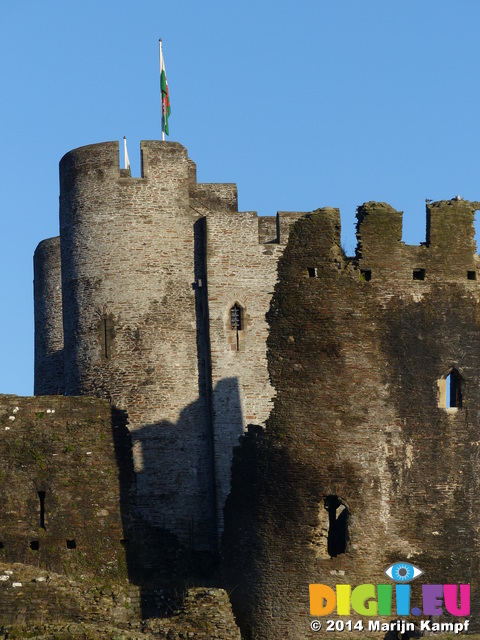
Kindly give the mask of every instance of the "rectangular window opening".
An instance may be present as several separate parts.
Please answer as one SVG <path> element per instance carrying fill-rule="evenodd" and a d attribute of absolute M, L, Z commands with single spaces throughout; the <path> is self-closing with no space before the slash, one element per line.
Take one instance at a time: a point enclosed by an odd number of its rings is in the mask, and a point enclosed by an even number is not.
<path fill-rule="evenodd" d="M 317 277 L 317 268 L 313 267 L 308 267 L 308 274 L 310 278 L 314 278 Z"/>
<path fill-rule="evenodd" d="M 67 549 L 76 549 L 76 542 L 73 538 L 72 540 L 66 540 L 66 545 Z"/>
<path fill-rule="evenodd" d="M 425 280 L 425 276 L 426 272 L 425 269 L 420 268 L 418 269 L 414 269 L 413 272 L 413 280 L 421 281 Z"/>
<path fill-rule="evenodd" d="M 34 551 L 38 551 L 39 549 L 39 542 L 38 540 L 34 540 L 30 542 L 30 549 Z"/>
<path fill-rule="evenodd" d="M 470 280 L 476 280 L 476 271 L 472 270 L 471 271 L 467 271 L 467 279 Z"/>

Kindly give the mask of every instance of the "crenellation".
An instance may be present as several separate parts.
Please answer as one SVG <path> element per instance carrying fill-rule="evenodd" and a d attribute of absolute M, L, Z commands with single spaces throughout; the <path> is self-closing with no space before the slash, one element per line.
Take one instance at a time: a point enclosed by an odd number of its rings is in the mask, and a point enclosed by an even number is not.
<path fill-rule="evenodd" d="M 185 181 L 186 186 L 190 182 L 192 175 L 192 167 L 187 155 L 187 150 L 181 144 L 172 142 L 150 141 L 141 141 L 142 173 L 142 178 L 165 180 L 165 186 L 169 185 L 177 184 L 177 181 Z M 176 176 L 176 180 L 172 181 L 174 176 Z"/>
<path fill-rule="evenodd" d="M 237 188 L 235 184 L 225 184 L 219 183 L 215 184 L 197 183 L 190 192 L 190 197 L 193 201 L 192 206 L 196 207 L 198 205 L 205 210 L 205 215 L 208 215 L 208 211 L 213 210 L 233 213 L 238 211 L 238 201 Z"/>
<path fill-rule="evenodd" d="M 386 203 L 368 202 L 357 208 L 357 226 L 356 230 L 357 242 L 356 257 L 358 261 L 362 260 L 375 266 L 383 264 L 390 258 L 391 253 L 398 253 L 402 248 L 402 214 Z"/>
<path fill-rule="evenodd" d="M 291 227 L 296 221 L 296 220 L 305 215 L 305 212 L 296 212 L 278 211 L 277 216 L 277 240 L 280 245 L 285 246 L 288 240 L 289 235 Z"/>
<path fill-rule="evenodd" d="M 262 244 L 278 243 L 277 218 L 272 216 L 262 216 L 258 218 L 258 233 L 259 243 Z"/>

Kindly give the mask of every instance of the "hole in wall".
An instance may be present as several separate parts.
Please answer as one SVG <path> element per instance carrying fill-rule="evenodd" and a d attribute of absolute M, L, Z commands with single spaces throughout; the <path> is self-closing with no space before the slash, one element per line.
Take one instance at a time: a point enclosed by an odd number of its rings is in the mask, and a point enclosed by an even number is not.
<path fill-rule="evenodd" d="M 467 279 L 470 280 L 476 280 L 476 271 L 472 270 L 471 271 L 467 271 Z"/>
<path fill-rule="evenodd" d="M 72 540 L 66 540 L 66 545 L 67 549 L 76 549 L 76 542 L 73 538 Z"/>
<path fill-rule="evenodd" d="M 327 510 L 329 518 L 329 525 L 327 541 L 327 547 L 328 553 L 331 557 L 335 557 L 341 554 L 346 553 L 349 539 L 348 526 L 349 522 L 349 512 L 343 501 L 336 495 L 328 495 L 324 501 L 324 508 Z"/>
<path fill-rule="evenodd" d="M 308 275 L 310 278 L 314 278 L 317 277 L 317 269 L 314 267 L 307 267 Z"/>
<path fill-rule="evenodd" d="M 368 282 L 369 281 L 371 280 L 372 274 L 371 270 L 369 269 L 363 269 L 365 270 L 360 270 L 361 279 Z"/>
<path fill-rule="evenodd" d="M 39 549 L 39 542 L 38 540 L 34 540 L 32 541 L 31 541 L 29 546 L 31 550 L 36 551 L 40 550 Z"/>
<path fill-rule="evenodd" d="M 5 549 L 5 545 L 4 542 L 0 542 L 0 550 L 1 550 Z"/>
<path fill-rule="evenodd" d="M 425 276 L 426 272 L 424 268 L 418 268 L 413 270 L 413 275 L 412 273 L 413 280 L 417 280 L 422 281 L 420 280 L 425 280 Z"/>

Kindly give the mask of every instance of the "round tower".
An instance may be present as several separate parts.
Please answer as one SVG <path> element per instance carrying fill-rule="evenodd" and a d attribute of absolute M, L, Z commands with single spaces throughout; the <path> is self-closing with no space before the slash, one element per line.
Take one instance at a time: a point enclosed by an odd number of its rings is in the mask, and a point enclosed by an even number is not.
<path fill-rule="evenodd" d="M 199 381 L 194 280 L 194 223 L 198 216 L 189 206 L 189 182 L 192 164 L 184 147 L 176 143 L 142 142 L 142 178 L 126 177 L 120 173 L 118 141 L 86 146 L 67 153 L 60 162 L 60 222 L 65 348 L 65 391 L 67 395 L 92 394 L 109 398 L 114 406 L 127 411 L 132 434 L 138 493 L 137 503 L 143 518 L 158 526 L 164 526 L 184 537 L 208 540 L 212 528 L 211 477 L 205 398 L 199 396 Z"/>
<path fill-rule="evenodd" d="M 63 394 L 64 390 L 63 371 L 63 335 L 60 250 L 60 237 L 54 237 L 40 242 L 34 254 L 34 299 L 35 321 L 35 352 L 34 395 L 50 395 Z"/>

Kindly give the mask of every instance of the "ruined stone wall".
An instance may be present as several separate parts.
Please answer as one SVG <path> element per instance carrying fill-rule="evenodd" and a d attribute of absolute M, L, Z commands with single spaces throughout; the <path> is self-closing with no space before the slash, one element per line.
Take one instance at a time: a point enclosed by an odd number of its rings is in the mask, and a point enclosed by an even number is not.
<path fill-rule="evenodd" d="M 0 396 L 0 484 L 2 488 L 2 499 L 0 503 L 0 561 L 8 563 L 20 562 L 74 576 L 82 574 L 91 579 L 97 577 L 126 578 L 126 571 L 121 490 L 109 404 L 103 400 L 88 398 L 66 398 L 55 396 L 29 398 L 14 396 Z"/>
<path fill-rule="evenodd" d="M 240 640 L 240 632 L 235 623 L 228 596 L 223 590 L 215 588 L 190 588 L 171 607 L 167 615 L 142 620 L 139 606 L 141 599 L 138 589 L 126 584 L 85 580 L 85 576 L 69 577 L 40 568 L 21 564 L 7 564 L 0 562 L 0 636 L 1 640 L 26 638 L 74 640 L 111 640 L 118 637 L 127 640 L 182 640 L 187 637 L 224 640 Z"/>
<path fill-rule="evenodd" d="M 388 583 L 383 571 L 394 562 L 405 560 L 424 570 L 423 583 L 472 583 L 472 624 L 480 612 L 478 558 L 480 523 L 478 426 L 480 417 L 480 333 L 478 264 L 473 237 L 473 214 L 480 204 L 453 200 L 429 205 L 427 212 L 427 243 L 417 248 L 401 243 L 401 214 L 381 203 L 369 203 L 359 208 L 357 259 L 347 261 L 340 248 L 340 222 L 337 210 L 323 209 L 297 222 L 279 265 L 279 280 L 269 315 L 270 333 L 268 340 L 269 369 L 276 396 L 266 432 L 252 429 L 235 454 L 231 496 L 227 502 L 224 559 L 229 585 L 240 585 L 232 593 L 234 609 L 246 638 L 311 638 L 308 584 Z M 448 403 L 440 391 L 448 374 L 455 376 L 460 393 Z M 419 584 L 413 583 L 412 607 L 419 604 Z"/>
<path fill-rule="evenodd" d="M 38 246 L 34 255 L 34 300 L 35 322 L 35 354 L 34 391 L 35 395 L 48 395 L 63 394 L 64 386 L 63 341 L 62 299 L 61 280 L 60 237 L 55 237 L 42 241 Z"/>
<path fill-rule="evenodd" d="M 183 147 L 177 143 L 142 142 L 142 177 L 133 179 L 120 173 L 117 142 L 82 147 L 65 155 L 60 164 L 60 234 L 61 238 L 65 347 L 65 389 L 67 394 L 93 394 L 108 397 L 115 406 L 128 411 L 129 425 L 133 435 L 134 459 L 137 476 L 137 515 L 152 525 L 176 531 L 184 540 L 196 534 L 198 544 L 210 545 L 213 519 L 211 454 L 204 396 L 199 393 L 204 373 L 198 366 L 194 252 L 194 223 L 199 216 L 189 205 L 189 184 L 194 174 L 194 166 Z"/>

